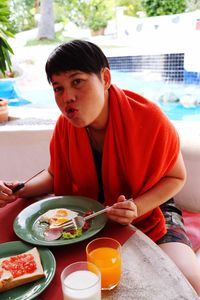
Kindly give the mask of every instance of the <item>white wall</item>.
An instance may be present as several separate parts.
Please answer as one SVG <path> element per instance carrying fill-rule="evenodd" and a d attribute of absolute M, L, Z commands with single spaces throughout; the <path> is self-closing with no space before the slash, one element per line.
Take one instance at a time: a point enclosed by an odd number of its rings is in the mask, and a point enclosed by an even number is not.
<path fill-rule="evenodd" d="M 186 69 L 192 72 L 195 65 L 195 71 L 200 71 L 199 66 L 199 55 L 198 57 L 200 43 L 196 42 L 200 39 L 200 30 L 196 29 L 197 20 L 200 19 L 200 9 L 193 12 L 184 13 L 180 14 L 137 18 L 124 15 L 122 9 L 119 8 L 116 13 L 116 19 L 109 21 L 108 26 L 105 31 L 105 34 L 116 36 L 120 41 L 120 45 L 127 46 L 132 49 L 132 55 L 146 55 L 155 54 L 178 53 L 185 53 L 187 58 L 186 63 Z"/>
<path fill-rule="evenodd" d="M 52 133 L 52 129 L 27 129 L 29 130 L 0 131 L 0 179 L 5 180 L 24 180 L 30 177 L 42 169 L 48 167 L 49 161 L 49 143 Z"/>

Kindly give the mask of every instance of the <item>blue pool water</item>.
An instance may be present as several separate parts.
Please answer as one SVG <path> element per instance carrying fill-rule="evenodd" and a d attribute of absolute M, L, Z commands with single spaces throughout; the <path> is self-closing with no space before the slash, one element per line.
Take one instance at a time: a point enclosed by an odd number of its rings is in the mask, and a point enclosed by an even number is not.
<path fill-rule="evenodd" d="M 183 120 L 200 121 L 200 85 L 186 85 L 179 83 L 166 83 L 158 79 L 152 78 L 151 74 L 141 74 L 118 72 L 112 72 L 113 83 L 116 83 L 119 87 L 132 90 L 142 95 L 150 100 L 155 101 L 161 108 L 171 120 Z M 186 107 L 180 103 L 176 102 L 171 103 L 167 102 L 166 103 L 159 101 L 167 98 L 180 99 L 187 95 L 194 98 L 198 100 L 199 105 L 191 105 Z"/>
<path fill-rule="evenodd" d="M 152 78 L 152 74 L 142 74 L 142 76 L 138 74 L 132 73 L 128 73 L 116 71 L 112 71 L 112 82 L 116 84 L 120 87 L 125 89 L 129 89 L 144 96 L 149 99 L 156 102 L 171 120 L 183 120 L 200 121 L 200 85 L 196 86 L 179 84 L 165 83 L 155 78 Z M 56 106 L 52 89 L 50 87 L 42 90 L 20 91 L 21 100 L 24 99 L 31 103 L 27 104 L 27 106 L 32 107 L 56 107 Z M 176 98 L 180 99 L 186 95 L 189 95 L 193 97 L 198 100 L 199 105 L 193 105 L 186 107 L 178 102 L 168 103 L 170 102 L 164 103 L 159 100 L 169 98 L 177 99 Z M 10 105 L 15 105 L 12 101 Z M 15 104 L 19 106 L 21 102 Z M 26 103 L 21 103 L 22 106 Z"/>
<path fill-rule="evenodd" d="M 4 98 L 9 99 L 9 105 L 13 106 L 18 105 L 24 105 L 32 103 L 30 101 L 25 99 L 19 95 L 16 89 L 16 85 L 14 80 L 11 79 L 7 80 L 8 79 L 2 80 L 1 78 L 0 85 L 0 98 Z"/>

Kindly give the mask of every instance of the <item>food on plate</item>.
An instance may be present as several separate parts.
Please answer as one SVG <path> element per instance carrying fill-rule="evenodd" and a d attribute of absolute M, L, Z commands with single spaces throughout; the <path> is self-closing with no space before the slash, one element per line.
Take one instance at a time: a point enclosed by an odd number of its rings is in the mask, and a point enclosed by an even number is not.
<path fill-rule="evenodd" d="M 56 240 L 62 237 L 63 232 L 63 228 L 62 227 L 58 228 L 49 228 L 49 227 L 45 229 L 43 233 L 44 237 L 46 241 L 51 241 Z"/>
<path fill-rule="evenodd" d="M 56 240 L 60 238 L 67 239 L 71 239 L 79 237 L 87 230 L 88 230 L 90 226 L 89 222 L 86 221 L 83 227 L 83 228 L 72 229 L 68 228 L 69 229 L 63 227 L 69 222 L 73 220 L 78 214 L 77 212 L 64 208 L 59 208 L 57 209 L 53 209 L 46 212 L 39 217 L 39 222 L 48 224 L 48 226 L 43 232 L 45 240 L 50 241 Z M 86 211 L 83 216 L 85 216 L 92 213 L 92 211 Z"/>
<path fill-rule="evenodd" d="M 55 209 L 49 210 L 39 217 L 40 222 L 44 222 L 48 223 L 50 228 L 54 228 L 70 221 L 75 218 L 78 214 L 78 213 L 68 209 L 64 208 L 58 208 L 60 209 Z"/>
<path fill-rule="evenodd" d="M 45 276 L 41 262 L 39 253 L 36 247 L 35 247 L 30 250 L 26 252 L 17 255 L 4 258 L 0 258 L 0 292 L 3 292 L 15 287 L 37 280 Z"/>
<path fill-rule="evenodd" d="M 80 237 L 83 233 L 83 229 L 81 228 L 78 229 L 66 231 L 63 231 L 62 235 L 64 239 L 72 239 L 78 237 Z"/>

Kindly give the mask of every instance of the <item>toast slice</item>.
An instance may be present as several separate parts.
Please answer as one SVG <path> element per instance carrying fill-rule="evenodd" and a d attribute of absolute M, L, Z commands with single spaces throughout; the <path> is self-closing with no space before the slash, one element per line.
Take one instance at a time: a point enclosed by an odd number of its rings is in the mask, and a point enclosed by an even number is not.
<path fill-rule="evenodd" d="M 41 262 L 39 253 L 36 247 L 28 251 L 21 254 L 0 259 L 0 293 L 8 290 L 15 287 L 37 280 L 45 276 L 43 268 Z"/>

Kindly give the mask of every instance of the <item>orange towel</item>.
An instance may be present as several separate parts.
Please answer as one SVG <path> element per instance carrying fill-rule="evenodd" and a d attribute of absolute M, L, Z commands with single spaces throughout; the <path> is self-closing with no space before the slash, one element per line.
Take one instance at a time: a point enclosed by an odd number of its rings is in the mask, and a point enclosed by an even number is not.
<path fill-rule="evenodd" d="M 124 194 L 127 198 L 131 197 L 135 198 L 148 190 L 156 184 L 172 167 L 177 159 L 180 145 L 178 136 L 176 131 L 165 115 L 163 114 L 158 106 L 135 93 L 128 91 L 124 91 L 112 85 L 110 89 L 110 109 L 108 127 L 106 133 L 104 144 L 102 164 L 102 173 L 105 199 L 105 205 L 112 205 L 117 199 L 120 194 Z M 98 199 L 99 187 L 92 152 L 86 129 L 73 127 L 62 115 L 58 121 L 50 144 L 51 158 L 51 168 L 54 174 L 54 191 L 56 195 L 83 195 L 94 199 Z M 144 232 L 155 241 L 164 235 L 166 231 L 164 218 L 159 208 L 157 208 L 135 220 L 133 224 Z"/>

